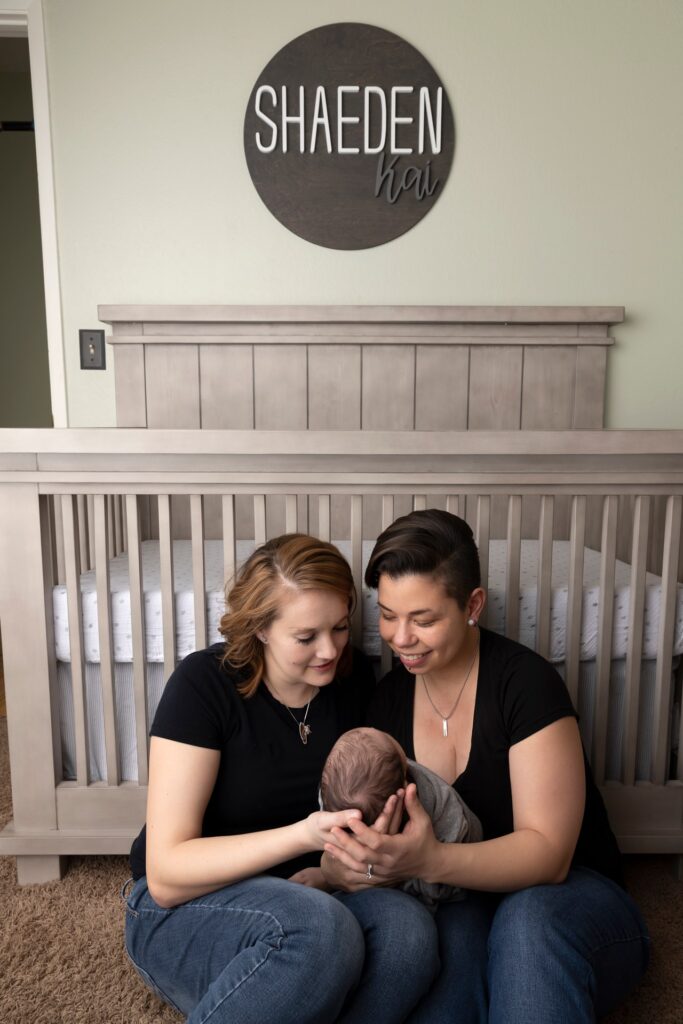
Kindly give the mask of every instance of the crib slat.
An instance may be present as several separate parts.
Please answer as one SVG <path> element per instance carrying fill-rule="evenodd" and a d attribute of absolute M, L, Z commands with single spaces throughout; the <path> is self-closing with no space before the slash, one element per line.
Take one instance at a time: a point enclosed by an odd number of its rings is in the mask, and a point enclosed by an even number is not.
<path fill-rule="evenodd" d="M 45 566 L 50 585 L 55 586 L 58 582 L 58 572 L 56 554 L 56 535 L 55 506 L 58 502 L 58 497 L 54 495 L 46 495 L 43 508 L 44 526 L 41 532 L 43 542 L 47 544 L 47 559 Z"/>
<path fill-rule="evenodd" d="M 228 587 L 235 578 L 236 564 L 235 508 L 235 499 L 233 494 L 222 496 L 222 525 L 223 547 L 223 574 L 224 582 Z"/>
<path fill-rule="evenodd" d="M 465 506 L 465 500 L 461 500 L 460 495 L 448 495 L 446 499 L 446 510 L 451 513 L 464 519 L 464 507 L 461 512 L 461 506 Z"/>
<path fill-rule="evenodd" d="M 306 495 L 299 495 L 296 497 L 297 505 L 297 531 L 304 533 L 310 533 L 309 522 L 309 497 Z"/>
<path fill-rule="evenodd" d="M 668 775 L 668 736 L 669 714 L 672 698 L 672 659 L 677 599 L 677 571 L 680 547 L 683 499 L 679 496 L 671 496 L 667 499 L 666 508 L 660 610 L 655 677 L 655 711 L 653 757 L 651 768 L 651 780 L 656 785 L 663 785 Z M 679 746 L 679 762 L 683 760 Z M 683 767 L 681 763 L 679 770 L 679 778 Z"/>
<path fill-rule="evenodd" d="M 174 670 L 176 663 L 175 597 L 174 588 L 174 560 L 172 536 L 172 517 L 170 497 L 166 495 L 158 495 L 158 504 L 160 571 L 164 667 L 164 678 L 168 679 Z"/>
<path fill-rule="evenodd" d="M 297 495 L 285 495 L 285 533 L 297 533 Z"/>
<path fill-rule="evenodd" d="M 87 497 L 88 542 L 88 568 L 91 569 L 95 566 L 95 545 L 94 522 L 94 495 L 90 494 Z"/>
<path fill-rule="evenodd" d="M 550 656 L 550 624 L 551 602 L 553 529 L 554 505 L 553 496 L 542 496 L 541 503 L 539 530 L 539 556 L 537 590 L 536 619 L 536 650 L 545 658 Z"/>
<path fill-rule="evenodd" d="M 66 570 L 64 546 L 64 530 L 62 518 L 62 506 L 55 495 L 52 506 L 52 511 L 54 518 L 54 537 L 55 541 L 53 549 L 54 570 L 56 574 L 55 583 L 64 584 L 66 579 Z"/>
<path fill-rule="evenodd" d="M 114 513 L 114 555 L 118 555 L 123 549 L 123 500 L 121 495 L 113 495 Z"/>
<path fill-rule="evenodd" d="M 645 599 L 646 568 L 651 499 L 646 496 L 638 496 L 635 501 L 633 528 L 629 613 L 629 640 L 626 659 L 626 712 L 623 753 L 623 782 L 632 786 L 635 780 L 640 692 L 640 680 L 643 639 L 643 619 Z"/>
<path fill-rule="evenodd" d="M 266 500 L 264 495 L 254 495 L 253 499 L 254 519 L 254 540 L 257 547 L 265 543 L 266 539 Z"/>
<path fill-rule="evenodd" d="M 81 557 L 80 552 L 80 538 L 74 518 L 73 497 L 65 494 L 61 498 L 65 558 L 71 675 L 74 712 L 76 757 L 76 781 L 79 786 L 88 786 L 89 748 L 87 721 L 87 704 L 85 680 L 85 663 L 83 647 L 82 618 L 82 600 L 80 590 Z"/>
<path fill-rule="evenodd" d="M 586 497 L 577 495 L 572 500 L 570 538 L 569 575 L 567 609 L 565 667 L 565 679 L 568 690 L 575 707 L 578 701 L 578 692 L 580 661 L 580 647 L 582 612 L 584 555 L 586 524 Z"/>
<path fill-rule="evenodd" d="M 595 709 L 592 754 L 591 762 L 596 782 L 600 785 L 605 779 L 609 686 L 611 666 L 615 579 L 616 540 L 618 513 L 618 498 L 615 494 L 604 497 L 601 542 L 601 559 L 598 622 L 598 640 L 596 664 L 597 682 L 595 700 Z"/>
<path fill-rule="evenodd" d="M 87 501 L 85 495 L 79 494 L 76 499 L 77 503 L 78 535 L 78 539 L 80 566 L 80 572 L 90 569 L 89 558 Z"/>
<path fill-rule="evenodd" d="M 109 495 L 109 519 L 110 529 L 109 533 L 110 541 L 110 559 L 114 558 L 118 554 L 117 543 L 117 509 L 118 495 Z"/>
<path fill-rule="evenodd" d="M 138 780 L 138 785 L 146 785 L 148 781 L 148 696 L 144 620 L 144 609 L 142 561 L 137 495 L 126 495 L 125 504 L 128 544 L 129 589 L 130 593 L 131 625 L 133 660 L 133 678 Z"/>
<path fill-rule="evenodd" d="M 507 543 L 506 560 L 506 591 L 505 614 L 505 635 L 511 639 L 518 640 L 519 636 L 519 614 L 521 543 L 521 524 L 522 498 L 518 495 L 509 495 L 508 502 Z"/>
<path fill-rule="evenodd" d="M 191 535 L 194 605 L 195 633 L 195 649 L 200 650 L 207 646 L 207 624 L 204 545 L 204 522 L 203 499 L 202 495 L 190 495 L 191 519 Z"/>
<path fill-rule="evenodd" d="M 427 505 L 426 496 L 424 495 L 413 495 L 413 510 L 417 511 L 426 509 Z"/>
<path fill-rule="evenodd" d="M 318 498 L 318 535 L 319 539 L 330 542 L 331 537 L 331 530 L 330 526 L 331 518 L 331 508 L 330 495 L 320 495 Z"/>
<path fill-rule="evenodd" d="M 110 504 L 106 495 L 99 494 L 95 496 L 95 520 L 96 582 L 99 634 L 100 668 L 108 785 L 114 786 L 119 784 L 118 745 L 115 704 L 114 675 L 111 636 L 111 603 L 108 534 L 111 517 L 107 515 Z"/>
<path fill-rule="evenodd" d="M 351 500 L 350 518 L 351 562 L 351 567 L 357 595 L 356 606 L 352 616 L 352 641 L 362 647 L 362 539 L 363 501 L 361 495 L 352 495 Z"/>
<path fill-rule="evenodd" d="M 490 524 L 491 514 L 491 500 L 489 495 L 481 495 L 477 497 L 476 512 L 476 541 L 479 553 L 481 577 L 481 584 L 485 591 L 488 587 L 489 563 Z M 488 608 L 486 604 L 478 622 L 485 626 L 488 613 Z"/>
<path fill-rule="evenodd" d="M 114 524 L 114 495 L 106 495 L 106 500 L 107 542 L 107 547 L 110 560 L 116 555 L 115 547 Z"/>
<path fill-rule="evenodd" d="M 385 530 L 394 520 L 394 495 L 382 495 L 382 530 Z"/>
<path fill-rule="evenodd" d="M 127 518 L 125 512 L 125 503 L 122 497 L 122 551 L 127 551 L 128 547 L 128 537 Z M 138 510 L 138 520 L 140 523 L 140 516 Z"/>

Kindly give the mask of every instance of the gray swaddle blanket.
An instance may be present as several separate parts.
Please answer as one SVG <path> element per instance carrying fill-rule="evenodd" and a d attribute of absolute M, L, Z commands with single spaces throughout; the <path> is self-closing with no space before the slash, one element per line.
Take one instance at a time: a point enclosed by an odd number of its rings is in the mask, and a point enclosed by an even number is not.
<path fill-rule="evenodd" d="M 431 770 L 408 759 L 408 781 L 415 782 L 420 802 L 431 819 L 436 837 L 440 842 L 477 842 L 483 839 L 481 822 L 465 804 L 455 790 Z M 441 883 L 429 883 L 415 877 L 401 884 L 401 889 L 417 897 L 433 912 L 439 902 L 458 900 L 464 898 L 465 892 L 459 887 Z"/>

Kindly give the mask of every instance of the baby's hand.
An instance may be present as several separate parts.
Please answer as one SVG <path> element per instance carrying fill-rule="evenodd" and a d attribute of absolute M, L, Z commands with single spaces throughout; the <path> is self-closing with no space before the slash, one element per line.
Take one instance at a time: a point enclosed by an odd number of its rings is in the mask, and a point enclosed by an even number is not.
<path fill-rule="evenodd" d="M 331 888 L 327 883 L 320 868 L 309 867 L 301 870 L 290 876 L 289 881 L 310 887 L 319 889 L 323 891 L 330 892 Z"/>

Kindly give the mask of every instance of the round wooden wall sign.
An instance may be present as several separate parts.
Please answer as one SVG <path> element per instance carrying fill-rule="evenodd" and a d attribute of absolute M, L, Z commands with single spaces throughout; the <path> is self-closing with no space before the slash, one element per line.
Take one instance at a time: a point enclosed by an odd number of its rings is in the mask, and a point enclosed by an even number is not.
<path fill-rule="evenodd" d="M 278 52 L 263 70 L 251 92 L 244 124 L 244 144 L 249 173 L 264 204 L 285 227 L 310 242 L 330 248 L 352 250 L 376 246 L 402 235 L 424 217 L 441 196 L 450 170 L 455 144 L 454 120 L 446 91 L 432 66 L 413 46 L 389 31 L 356 22 L 323 26 L 299 36 Z"/>

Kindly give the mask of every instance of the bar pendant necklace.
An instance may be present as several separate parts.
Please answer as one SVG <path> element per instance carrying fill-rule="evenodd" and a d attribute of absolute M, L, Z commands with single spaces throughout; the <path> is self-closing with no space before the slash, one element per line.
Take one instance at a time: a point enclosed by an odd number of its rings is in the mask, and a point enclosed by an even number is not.
<path fill-rule="evenodd" d="M 442 721 L 442 734 L 443 738 L 448 738 L 448 722 L 455 712 L 457 708 L 468 681 L 478 653 L 478 643 L 467 671 L 464 681 L 453 705 L 447 715 L 443 715 L 441 711 L 436 706 L 430 694 L 425 676 L 420 676 L 428 700 L 433 709 Z"/>

